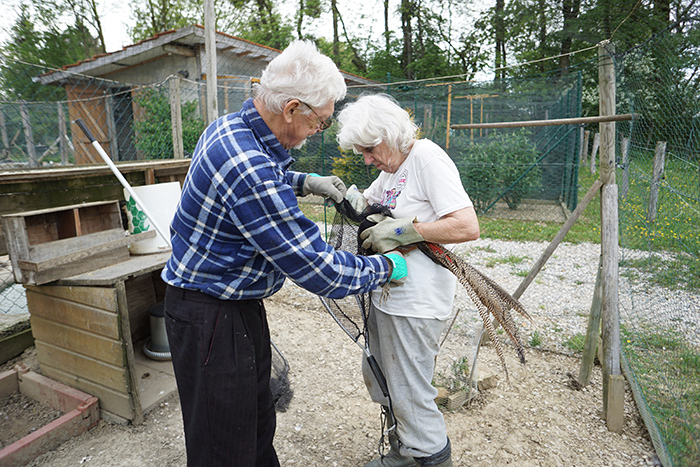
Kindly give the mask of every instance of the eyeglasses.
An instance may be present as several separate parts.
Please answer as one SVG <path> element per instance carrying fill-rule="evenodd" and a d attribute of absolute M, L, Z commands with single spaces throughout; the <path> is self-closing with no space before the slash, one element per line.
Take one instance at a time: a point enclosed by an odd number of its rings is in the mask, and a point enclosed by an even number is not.
<path fill-rule="evenodd" d="M 312 112 L 318 118 L 319 122 L 319 128 L 322 132 L 323 131 L 327 129 L 332 125 L 333 121 L 332 117 L 330 117 L 325 120 L 322 119 L 315 111 L 310 105 L 302 101 L 298 101 L 302 104 L 303 104 L 309 108 Z"/>

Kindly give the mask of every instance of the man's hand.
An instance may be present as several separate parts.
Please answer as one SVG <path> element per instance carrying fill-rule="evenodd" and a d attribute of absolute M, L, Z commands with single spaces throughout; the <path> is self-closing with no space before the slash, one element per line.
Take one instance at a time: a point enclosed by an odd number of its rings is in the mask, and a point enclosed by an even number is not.
<path fill-rule="evenodd" d="M 367 200 L 353 183 L 347 190 L 345 197 L 350 203 L 354 210 L 358 213 L 362 213 L 367 206 Z"/>
<path fill-rule="evenodd" d="M 319 195 L 336 203 L 340 203 L 344 198 L 347 190 L 345 185 L 339 177 L 335 176 L 321 176 L 312 172 L 306 176 L 303 187 L 302 194 L 305 196 L 309 194 Z"/>
<path fill-rule="evenodd" d="M 399 251 L 392 251 L 383 255 L 389 262 L 391 266 L 391 273 L 389 281 L 391 286 L 399 286 L 404 284 L 407 276 L 407 265 L 404 257 Z"/>
<path fill-rule="evenodd" d="M 384 253 L 401 246 L 424 241 L 424 238 L 418 233 L 413 225 L 414 218 L 410 217 L 395 219 L 378 214 L 367 216 L 369 221 L 378 222 L 375 226 L 368 228 L 361 233 L 362 245 L 365 250 L 371 250 L 380 253 Z"/>

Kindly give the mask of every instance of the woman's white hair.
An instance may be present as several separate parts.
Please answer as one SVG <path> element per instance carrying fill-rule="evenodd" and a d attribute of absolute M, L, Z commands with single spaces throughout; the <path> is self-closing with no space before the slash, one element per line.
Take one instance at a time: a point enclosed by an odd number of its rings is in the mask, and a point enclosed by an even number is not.
<path fill-rule="evenodd" d="M 345 97 L 347 88 L 343 76 L 330 58 L 320 53 L 314 43 L 310 41 L 294 41 L 279 55 L 270 62 L 263 72 L 259 83 L 254 84 L 254 94 L 257 99 L 261 100 L 267 109 L 274 113 L 281 113 L 286 103 L 292 99 L 297 99 L 314 108 L 326 106 L 330 100 L 337 102 Z M 309 115 L 311 109 L 305 109 L 301 111 Z"/>
<path fill-rule="evenodd" d="M 341 148 L 345 150 L 352 149 L 355 153 L 360 154 L 362 148 L 374 147 L 384 141 L 390 148 L 397 149 L 403 154 L 407 153 L 411 143 L 416 135 L 418 128 L 413 122 L 409 113 L 398 105 L 396 100 L 387 94 L 366 94 L 360 96 L 356 101 L 345 106 L 338 116 L 339 129 L 337 135 L 337 139 Z"/>

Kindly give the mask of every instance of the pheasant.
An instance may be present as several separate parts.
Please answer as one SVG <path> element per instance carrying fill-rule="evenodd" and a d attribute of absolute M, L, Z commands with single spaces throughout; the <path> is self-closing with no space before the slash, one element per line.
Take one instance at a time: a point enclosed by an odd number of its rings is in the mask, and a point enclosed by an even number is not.
<path fill-rule="evenodd" d="M 424 241 L 402 247 L 411 249 L 417 248 L 437 264 L 451 271 L 465 288 L 469 296 L 476 306 L 491 340 L 494 344 L 508 383 L 509 378 L 502 346 L 489 316 L 490 313 L 503 328 L 513 343 L 521 363 L 525 364 L 524 348 L 515 322 L 509 310 L 513 309 L 532 322 L 532 318 L 521 303 L 490 278 L 482 273 L 442 245 Z M 380 205 L 371 205 L 361 213 L 357 213 L 345 199 L 343 202 L 335 205 L 340 217 L 336 219 L 334 230 L 336 237 L 336 241 L 342 241 L 343 229 L 339 229 L 338 225 L 346 225 L 350 223 L 358 225 L 357 236 L 364 230 L 375 224 L 366 217 L 377 213 L 388 216 L 392 216 L 390 210 Z M 359 254 L 370 254 L 374 252 L 363 251 L 362 241 L 357 241 Z"/>

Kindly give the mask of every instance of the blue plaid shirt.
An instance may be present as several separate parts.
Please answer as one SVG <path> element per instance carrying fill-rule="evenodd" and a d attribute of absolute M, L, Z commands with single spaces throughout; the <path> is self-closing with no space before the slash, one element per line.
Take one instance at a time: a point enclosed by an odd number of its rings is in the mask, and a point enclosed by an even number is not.
<path fill-rule="evenodd" d="M 172 254 L 161 274 L 165 282 L 176 287 L 198 290 L 218 298 L 235 300 L 265 298 L 279 290 L 287 276 L 303 288 L 319 295 L 335 298 L 371 291 L 388 280 L 389 267 L 385 259 L 379 256 L 364 257 L 333 249 L 323 239 L 319 228 L 300 211 L 295 195 L 301 195 L 305 174 L 286 170 L 293 160 L 264 122 L 251 101 L 247 100 L 239 112 L 220 117 L 208 127 L 198 141 L 184 185 L 177 211 L 171 225 Z"/>

